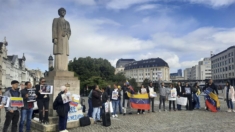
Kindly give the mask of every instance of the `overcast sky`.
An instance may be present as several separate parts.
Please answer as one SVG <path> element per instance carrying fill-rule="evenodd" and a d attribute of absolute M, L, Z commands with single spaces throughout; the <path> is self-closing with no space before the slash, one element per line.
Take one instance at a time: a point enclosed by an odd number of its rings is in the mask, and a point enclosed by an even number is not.
<path fill-rule="evenodd" d="M 217 53 L 235 44 L 235 0 L 65 0 L 9 0 L 0 0 L 0 42 L 6 35 L 8 43 L 8 55 L 16 54 L 20 57 L 25 53 L 26 59 L 26 66 L 31 69 L 39 68 L 44 72 L 48 67 L 48 58 L 52 51 L 53 46 L 52 41 L 52 22 L 53 18 L 59 17 L 57 12 L 60 7 L 64 7 L 67 11 L 65 18 L 70 22 L 72 33 L 70 40 L 70 54 L 69 59 L 90 56 L 96 58 L 102 57 L 108 59 L 114 67 L 118 58 L 133 58 L 137 60 L 151 58 L 159 57 L 165 60 L 169 65 L 172 72 L 176 72 L 177 69 L 191 67 L 204 57 L 210 57 L 210 51 Z"/>

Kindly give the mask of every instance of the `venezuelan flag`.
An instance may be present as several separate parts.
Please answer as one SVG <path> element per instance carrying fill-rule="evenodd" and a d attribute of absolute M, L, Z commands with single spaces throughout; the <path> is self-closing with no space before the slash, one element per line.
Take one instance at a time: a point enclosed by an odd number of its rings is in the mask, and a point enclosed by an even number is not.
<path fill-rule="evenodd" d="M 205 97 L 206 101 L 205 99 L 206 103 L 205 101 L 207 107 L 213 112 L 217 112 L 218 111 L 220 107 L 220 103 L 217 95 L 213 93 L 211 88 L 208 88 L 204 91 L 206 95 Z"/>
<path fill-rule="evenodd" d="M 145 94 L 131 94 L 128 92 L 127 94 L 130 99 L 130 103 L 132 108 L 137 109 L 151 110 L 150 109 L 149 97 L 147 93 Z"/>

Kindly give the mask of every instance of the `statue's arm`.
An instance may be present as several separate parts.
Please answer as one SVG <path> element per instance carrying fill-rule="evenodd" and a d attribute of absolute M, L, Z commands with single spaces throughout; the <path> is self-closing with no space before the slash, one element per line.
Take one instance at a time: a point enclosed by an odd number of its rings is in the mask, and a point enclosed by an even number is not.
<path fill-rule="evenodd" d="M 52 41 L 54 44 L 54 39 L 55 39 L 59 38 L 57 36 L 57 22 L 56 18 L 54 18 L 52 26 Z"/>
<path fill-rule="evenodd" d="M 67 36 L 68 34 L 68 40 L 70 38 L 71 34 L 71 30 L 69 22 L 67 20 L 68 28 L 68 32 Z"/>

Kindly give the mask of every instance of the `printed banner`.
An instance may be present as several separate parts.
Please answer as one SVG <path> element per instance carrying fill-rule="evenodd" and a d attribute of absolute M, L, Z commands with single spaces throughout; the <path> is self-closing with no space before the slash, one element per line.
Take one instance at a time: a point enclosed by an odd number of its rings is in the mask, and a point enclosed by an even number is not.
<path fill-rule="evenodd" d="M 177 98 L 177 104 L 184 106 L 186 106 L 187 102 L 187 98 L 185 97 L 181 97 Z"/>
<path fill-rule="evenodd" d="M 53 86 L 49 85 L 42 85 L 40 86 L 41 94 L 52 94 L 53 90 Z"/>
<path fill-rule="evenodd" d="M 113 100 L 117 100 L 118 98 L 118 92 L 114 91 L 112 93 L 112 98 Z"/>
<path fill-rule="evenodd" d="M 185 93 L 187 94 L 191 94 L 191 89 L 188 87 L 185 88 Z"/>
<path fill-rule="evenodd" d="M 68 118 L 67 122 L 77 121 L 84 116 L 82 111 L 82 107 L 80 103 L 80 96 L 75 94 L 73 94 L 71 98 L 72 98 L 71 102 L 70 103 L 70 111 L 68 113 Z"/>
<path fill-rule="evenodd" d="M 4 107 L 9 107 L 10 99 L 9 97 L 5 96 L 0 96 L 0 106 L 4 105 Z"/>
<path fill-rule="evenodd" d="M 171 98 L 176 98 L 176 89 L 172 89 L 171 92 Z"/>
<path fill-rule="evenodd" d="M 33 88 L 32 89 L 28 89 L 28 98 L 27 102 L 35 102 L 36 101 L 36 97 L 35 90 L 37 89 Z"/>
<path fill-rule="evenodd" d="M 150 97 L 153 97 L 151 98 L 156 97 L 157 97 L 157 93 L 155 92 L 150 92 Z"/>
<path fill-rule="evenodd" d="M 10 97 L 10 101 L 11 105 L 9 106 L 14 107 L 23 107 L 24 106 L 23 99 L 22 97 Z"/>
<path fill-rule="evenodd" d="M 61 94 L 62 99 L 64 104 L 69 102 L 72 101 L 72 98 L 70 93 L 64 93 L 66 94 Z"/>

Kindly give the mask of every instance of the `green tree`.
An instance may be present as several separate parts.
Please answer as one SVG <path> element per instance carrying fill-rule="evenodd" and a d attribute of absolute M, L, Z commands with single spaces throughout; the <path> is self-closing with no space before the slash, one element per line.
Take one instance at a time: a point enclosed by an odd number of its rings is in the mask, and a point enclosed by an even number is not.
<path fill-rule="evenodd" d="M 117 74 L 113 76 L 112 81 L 118 84 L 119 85 L 123 85 L 124 82 L 126 82 L 126 78 L 124 74 L 125 73 L 117 73 Z"/>
<path fill-rule="evenodd" d="M 146 78 L 143 82 L 142 85 L 146 86 L 145 87 L 149 86 L 149 84 L 151 81 L 150 80 Z"/>
<path fill-rule="evenodd" d="M 139 88 L 138 87 L 136 80 L 133 78 L 132 77 L 129 81 L 130 85 L 132 86 L 135 91 L 136 92 L 137 92 Z"/>

